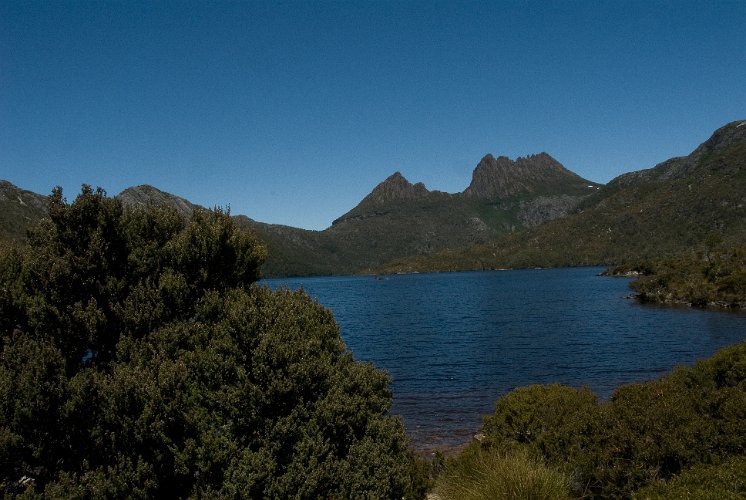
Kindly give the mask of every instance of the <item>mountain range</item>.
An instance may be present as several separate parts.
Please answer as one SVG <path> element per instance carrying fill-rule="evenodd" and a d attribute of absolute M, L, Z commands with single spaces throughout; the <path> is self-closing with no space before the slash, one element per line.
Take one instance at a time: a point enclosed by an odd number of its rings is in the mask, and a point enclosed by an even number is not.
<path fill-rule="evenodd" d="M 715 235 L 727 247 L 742 245 L 746 240 L 746 121 L 736 121 L 723 126 L 689 155 L 667 160 L 649 169 L 627 173 L 614 179 L 578 204 L 567 216 L 555 219 L 495 241 L 454 250 L 449 250 L 425 257 L 409 257 L 398 259 L 381 268 L 379 272 L 398 272 L 422 270 L 449 270 L 597 265 L 607 265 L 679 256 L 684 253 L 701 250 L 709 236 Z"/>
<path fill-rule="evenodd" d="M 746 120 L 726 124 L 686 157 L 672 158 L 652 168 L 623 174 L 604 186 L 579 177 L 545 152 L 512 160 L 487 154 L 475 167 L 470 185 L 462 192 L 453 194 L 429 190 L 421 183 L 412 184 L 397 171 L 379 184 L 357 205 L 320 232 L 255 221 L 243 215 L 234 216 L 239 225 L 253 229 L 268 245 L 269 257 L 263 270 L 266 275 L 308 275 L 457 270 L 512 267 L 612 264 L 643 258 L 670 256 L 698 247 L 709 234 L 719 234 L 724 241 L 746 241 Z M 45 215 L 45 197 L 0 180 L 0 239 L 23 241 L 27 227 Z M 186 218 L 197 205 L 179 197 L 146 185 L 127 188 L 116 196 L 127 206 L 143 204 L 172 204 Z"/>

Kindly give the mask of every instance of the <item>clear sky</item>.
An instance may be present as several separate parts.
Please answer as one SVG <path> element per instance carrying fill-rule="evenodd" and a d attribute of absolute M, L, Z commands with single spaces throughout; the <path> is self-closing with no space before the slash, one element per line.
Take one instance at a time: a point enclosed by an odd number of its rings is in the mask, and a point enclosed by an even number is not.
<path fill-rule="evenodd" d="M 688 154 L 722 124 L 746 117 L 746 1 L 445 1 L 171 2 L 99 1 L 85 2 L 0 0 L 0 178 L 44 195 L 60 184 L 71 201 L 83 183 L 104 187 L 112 196 L 131 185 L 150 184 L 205 206 L 230 205 L 232 212 L 267 222 L 321 230 L 358 203 L 373 187 L 397 170 L 413 182 L 424 182 L 427 188 L 459 193 L 469 184 L 472 170 L 485 153 L 514 157 L 546 151 L 579 175 L 603 183 L 624 172 L 648 168 L 670 157 Z"/>

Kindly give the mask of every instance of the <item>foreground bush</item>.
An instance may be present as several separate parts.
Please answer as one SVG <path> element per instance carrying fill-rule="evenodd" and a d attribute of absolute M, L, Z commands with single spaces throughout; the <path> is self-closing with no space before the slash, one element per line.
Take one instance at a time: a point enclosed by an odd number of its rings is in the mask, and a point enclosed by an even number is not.
<path fill-rule="evenodd" d="M 736 499 L 746 497 L 746 456 L 736 456 L 716 465 L 698 465 L 667 481 L 661 481 L 644 488 L 635 493 L 634 498 L 639 499 L 671 499 L 694 500 L 713 500 Z"/>
<path fill-rule="evenodd" d="M 0 257 L 0 323 L 2 338 L 0 365 L 0 486 L 7 497 L 20 493 L 69 498 L 176 497 L 275 498 L 340 498 L 417 496 L 410 476 L 414 461 L 407 447 L 401 420 L 390 417 L 389 377 L 369 365 L 355 362 L 342 341 L 332 314 L 300 292 L 273 291 L 253 285 L 265 252 L 252 235 L 238 230 L 227 213 L 199 210 L 190 221 L 182 221 L 175 212 L 162 208 L 128 212 L 102 191 L 86 189 L 69 205 L 56 190 L 51 199 L 49 217 L 31 238 L 31 247 L 4 251 Z"/>
<path fill-rule="evenodd" d="M 590 497 L 629 497 L 642 487 L 679 478 L 693 477 L 708 464 L 726 463 L 740 471 L 746 448 L 746 342 L 724 350 L 691 368 L 679 368 L 659 380 L 623 386 L 616 390 L 608 402 L 598 403 L 589 391 L 553 385 L 521 387 L 497 401 L 495 415 L 485 418 L 484 439 L 480 446 L 483 453 L 514 453 L 521 450 L 537 460 L 566 473 L 573 496 Z M 474 460 L 467 454 L 454 461 L 448 473 L 469 478 Z"/>

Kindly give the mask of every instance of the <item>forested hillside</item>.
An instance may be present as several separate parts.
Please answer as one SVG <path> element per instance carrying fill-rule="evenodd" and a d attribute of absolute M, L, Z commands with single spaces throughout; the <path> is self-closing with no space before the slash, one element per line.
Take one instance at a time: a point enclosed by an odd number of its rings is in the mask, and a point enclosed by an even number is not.
<path fill-rule="evenodd" d="M 619 265 L 606 271 L 607 275 L 631 275 L 637 278 L 630 284 L 638 299 L 644 303 L 652 303 L 728 309 L 746 309 L 746 245 L 724 247 L 719 237 L 713 235 L 706 240 L 704 250 L 695 253 L 674 258 Z"/>

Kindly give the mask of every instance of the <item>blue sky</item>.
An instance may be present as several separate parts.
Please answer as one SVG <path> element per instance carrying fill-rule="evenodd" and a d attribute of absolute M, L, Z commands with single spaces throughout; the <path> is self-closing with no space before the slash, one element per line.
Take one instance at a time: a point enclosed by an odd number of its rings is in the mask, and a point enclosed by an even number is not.
<path fill-rule="evenodd" d="M 111 1 L 79 2 L 0 0 L 0 177 L 26 189 L 46 194 L 59 184 L 71 201 L 83 182 L 103 187 L 113 195 L 132 185 L 149 184 L 207 206 L 221 205 L 261 221 L 321 230 L 358 203 L 373 187 L 395 171 L 432 189 L 459 193 L 469 184 L 473 168 L 485 153 L 514 157 L 546 151 L 578 175 L 603 183 L 624 172 L 647 168 L 670 157 L 688 154 L 718 127 L 746 115 L 746 1 L 661 1 L 514 1 L 158 2 Z"/>

